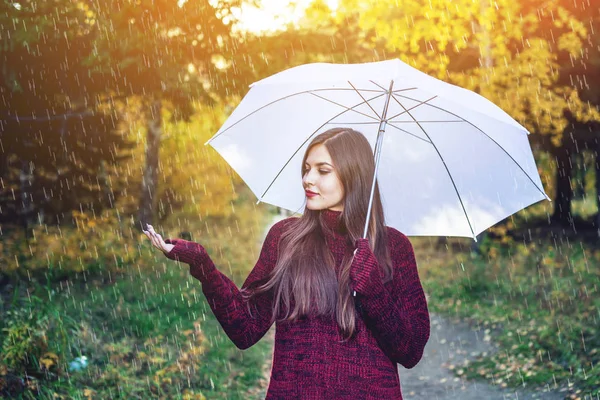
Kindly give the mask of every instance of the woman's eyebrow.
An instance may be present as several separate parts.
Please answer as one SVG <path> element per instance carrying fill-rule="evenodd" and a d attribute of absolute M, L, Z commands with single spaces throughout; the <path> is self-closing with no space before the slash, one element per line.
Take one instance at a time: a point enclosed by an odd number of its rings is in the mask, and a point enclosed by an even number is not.
<path fill-rule="evenodd" d="M 322 165 L 326 165 L 325 164 L 330 166 L 333 167 L 332 165 L 326 162 L 320 162 L 315 164 L 318 166 Z M 307 162 L 304 163 L 309 165 L 311 165 Z"/>

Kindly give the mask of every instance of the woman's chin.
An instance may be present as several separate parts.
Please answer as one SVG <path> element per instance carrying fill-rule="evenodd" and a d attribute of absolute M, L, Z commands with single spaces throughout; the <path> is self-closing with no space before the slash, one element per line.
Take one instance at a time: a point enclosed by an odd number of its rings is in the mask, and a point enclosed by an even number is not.
<path fill-rule="evenodd" d="M 318 211 L 326 208 L 328 207 L 320 205 L 316 202 L 314 202 L 308 201 L 307 204 L 306 208 L 311 210 L 314 211 Z"/>

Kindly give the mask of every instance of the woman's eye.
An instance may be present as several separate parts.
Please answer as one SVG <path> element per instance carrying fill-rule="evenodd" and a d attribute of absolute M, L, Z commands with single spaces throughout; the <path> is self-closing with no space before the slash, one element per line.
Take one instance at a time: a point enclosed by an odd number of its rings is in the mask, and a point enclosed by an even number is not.
<path fill-rule="evenodd" d="M 320 173 L 325 174 L 329 173 L 331 171 L 323 170 L 319 170 Z M 306 174 L 309 170 L 310 169 L 304 168 L 303 173 L 304 174 Z"/>

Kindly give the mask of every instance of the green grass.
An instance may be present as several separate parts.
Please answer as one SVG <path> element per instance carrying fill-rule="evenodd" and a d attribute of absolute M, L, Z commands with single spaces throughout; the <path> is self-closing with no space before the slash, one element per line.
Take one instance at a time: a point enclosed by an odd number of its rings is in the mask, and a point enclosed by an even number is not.
<path fill-rule="evenodd" d="M 201 284 L 189 275 L 187 265 L 168 260 L 140 234 L 139 247 L 131 243 L 127 257 L 123 248 L 113 249 L 119 260 L 117 268 L 97 263 L 84 274 L 64 263 L 61 269 L 50 266 L 47 283 L 20 280 L 2 297 L 0 327 L 0 389 L 14 398 L 33 399 L 69 398 L 76 399 L 101 398 L 246 399 L 257 398 L 256 389 L 262 376 L 261 368 L 271 357 L 272 345 L 268 336 L 246 351 L 238 350 L 224 333 L 201 292 Z M 594 244 L 573 241 L 560 245 L 539 239 L 527 244 L 509 241 L 502 244 L 486 239 L 482 245 L 483 256 L 468 253 L 470 241 L 463 239 L 461 251 L 451 246 L 440 250 L 428 245 L 430 238 L 412 238 L 431 312 L 476 320 L 500 347 L 499 351 L 453 369 L 455 373 L 501 386 L 563 390 L 567 398 L 589 398 L 600 396 L 600 310 L 600 249 Z M 189 228 L 193 238 L 206 247 L 217 267 L 240 286 L 257 260 L 264 228 L 273 216 L 274 209 L 255 209 L 242 196 L 231 219 L 205 218 Z M 69 372 L 68 363 L 81 354 L 88 357 L 88 367 L 78 372 Z M 181 226 L 164 226 L 165 237 L 175 237 Z M 15 389 L 17 379 L 29 376 L 28 389 Z M 60 272 L 70 278 L 60 281 L 51 271 Z M 545 215 L 545 203 L 532 208 Z M 109 236 L 106 243 L 119 243 Z"/>
<path fill-rule="evenodd" d="M 30 327 L 15 331 L 19 339 L 14 342 L 6 341 L 8 332 L 0 333 L 0 343 L 4 343 L 3 351 L 15 348 L 37 355 L 34 359 L 6 364 L 0 374 L 0 389 L 6 386 L 11 377 L 30 375 L 29 389 L 12 393 L 10 397 L 44 399 L 59 398 L 80 399 L 95 398 L 244 399 L 253 398 L 247 393 L 258 385 L 263 364 L 270 359 L 272 346 L 267 337 L 245 351 L 236 348 L 226 335 L 212 313 L 201 290 L 201 283 L 190 276 L 188 266 L 168 259 L 148 242 L 141 242 L 139 262 L 134 265 L 128 265 L 107 284 L 100 277 L 66 281 L 46 285 L 21 282 L 14 287 L 13 296 L 3 308 L 22 311 L 2 321 L 0 327 L 6 328 L 11 324 L 18 327 Z M 230 226 L 237 226 L 234 221 L 214 221 L 211 238 L 202 241 L 218 268 L 233 279 L 239 288 L 256 261 L 263 229 L 272 217 L 272 213 L 260 211 L 256 214 L 256 223 L 238 221 L 237 240 L 230 240 Z M 78 372 L 68 372 L 68 363 L 81 354 L 88 357 L 88 367 Z M 39 360 L 46 360 L 47 369 Z"/>
<path fill-rule="evenodd" d="M 486 380 L 491 384 L 515 388 L 525 386 L 539 390 L 550 389 L 564 391 L 566 398 L 595 398 L 600 395 L 600 272 L 597 267 L 600 263 L 600 249 L 580 243 L 555 247 L 554 242 L 542 241 L 526 245 L 515 243 L 501 245 L 487 240 L 482 256 L 449 250 L 440 251 L 425 246 L 425 241 L 414 240 L 417 256 L 423 268 L 423 285 L 429 297 L 430 311 L 450 316 L 473 320 L 485 327 L 486 331 L 499 346 L 500 350 L 494 354 L 487 354 L 454 370 L 470 378 Z"/>

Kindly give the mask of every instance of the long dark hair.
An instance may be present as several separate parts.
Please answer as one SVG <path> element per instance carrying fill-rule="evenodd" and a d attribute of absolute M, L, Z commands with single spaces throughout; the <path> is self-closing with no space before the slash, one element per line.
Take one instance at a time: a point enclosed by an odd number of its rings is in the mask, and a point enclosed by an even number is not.
<path fill-rule="evenodd" d="M 273 312 L 271 322 L 287 320 L 292 321 L 306 315 L 334 315 L 345 341 L 355 333 L 355 305 L 349 278 L 353 252 L 347 252 L 342 261 L 339 280 L 336 276 L 334 266 L 335 260 L 324 239 L 324 231 L 330 228 L 324 223 L 320 210 L 311 210 L 305 207 L 303 215 L 295 220 L 281 236 L 279 244 L 279 254 L 275 267 L 267 277 L 242 290 L 243 297 L 248 300 L 254 295 L 274 289 Z M 316 145 L 323 144 L 329 152 L 344 190 L 343 210 L 341 214 L 341 227 L 352 249 L 356 241 L 363 235 L 375 166 L 373 152 L 364 134 L 349 128 L 332 128 L 316 136 L 308 146 L 301 164 L 301 177 L 309 151 Z M 380 265 L 384 283 L 392 279 L 393 268 L 387 246 L 387 234 L 378 185 L 376 183 L 367 235 L 370 246 Z M 284 317 L 277 318 L 283 305 L 285 309 Z"/>

